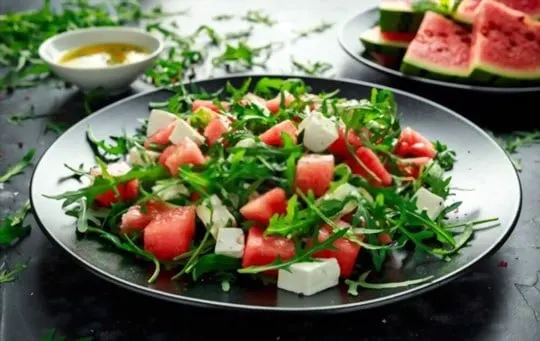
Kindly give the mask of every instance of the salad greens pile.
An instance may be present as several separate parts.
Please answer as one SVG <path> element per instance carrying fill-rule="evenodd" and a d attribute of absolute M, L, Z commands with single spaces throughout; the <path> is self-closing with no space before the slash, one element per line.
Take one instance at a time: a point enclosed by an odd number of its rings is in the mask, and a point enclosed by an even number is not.
<path fill-rule="evenodd" d="M 422 187 L 447 200 L 450 195 L 451 177 L 445 175 L 445 171 L 451 170 L 456 160 L 455 152 L 439 141 L 433 142 L 438 154 L 428 165 L 419 168 L 419 174 L 415 177 L 404 175 L 399 171 L 404 159 L 394 154 L 395 145 L 402 131 L 396 103 L 390 91 L 373 89 L 369 99 L 350 99 L 339 97 L 339 91 L 315 94 L 301 79 L 262 78 L 254 85 L 249 78 L 237 88 L 230 84 L 215 94 L 179 86 L 167 102 L 150 104 L 150 108 L 160 108 L 171 112 L 198 128 L 208 123 L 208 117 L 190 109 L 196 99 L 211 99 L 224 115 L 233 118 L 231 128 L 221 139 L 227 143 L 203 144 L 201 149 L 207 160 L 203 165 L 181 165 L 177 174 L 171 175 L 159 162 L 149 162 L 145 165 L 134 165 L 125 175 L 113 176 L 107 172 L 107 164 L 121 159 L 134 147 L 144 150 L 146 120 L 135 135 L 114 136 L 111 141 L 99 140 L 89 130 L 88 141 L 93 145 L 101 175 L 94 176 L 92 183 L 79 189 L 48 197 L 63 201 L 63 206 L 69 215 L 76 217 L 78 233 L 98 236 L 117 248 L 138 258 L 155 264 L 155 271 L 149 281 L 154 281 L 163 267 L 178 273 L 173 278 L 190 278 L 195 281 L 203 277 L 231 280 L 243 274 L 261 274 L 269 270 L 287 269 L 294 263 L 313 260 L 313 255 L 319 251 L 335 249 L 334 242 L 342 237 L 359 244 L 371 263 L 368 267 L 374 274 L 380 272 L 387 257 L 398 249 L 411 250 L 446 262 L 470 241 L 476 225 L 496 221 L 495 219 L 451 225 L 447 219 L 449 214 L 457 210 L 461 202 L 450 203 L 434 220 L 417 208 L 414 194 Z M 274 214 L 266 227 L 265 235 L 278 236 L 294 241 L 296 252 L 293 258 L 285 260 L 278 259 L 266 265 L 242 267 L 239 260 L 213 253 L 215 242 L 208 227 L 197 221 L 197 234 L 189 251 L 168 262 L 161 261 L 143 248 L 140 233 L 118 234 L 121 217 L 132 206 L 161 200 L 160 193 L 178 185 L 186 186 L 187 192 L 167 202 L 176 205 L 200 205 L 214 195 L 218 195 L 241 228 L 246 229 L 253 225 L 253 221 L 246 221 L 238 211 L 253 195 L 279 187 L 287 192 L 287 210 L 283 215 Z M 259 134 L 285 120 L 298 122 L 306 117 L 307 108 L 317 108 L 324 116 L 343 123 L 346 137 L 350 131 L 361 137 L 363 145 L 376 153 L 392 174 L 392 185 L 379 187 L 372 180 L 378 178 L 363 161 L 358 159 L 350 142 L 346 142 L 350 153 L 367 172 L 368 176 L 356 175 L 346 163 L 337 163 L 329 192 L 343 184 L 349 184 L 358 190 L 342 199 L 327 197 L 316 198 L 311 191 L 303 194 L 294 184 L 297 160 L 307 152 L 301 142 L 296 143 L 286 134 L 282 134 L 283 145 L 279 147 L 260 143 L 250 147 L 238 147 L 235 143 L 247 138 L 258 140 Z M 135 201 L 114 203 L 109 209 L 96 206 L 95 197 L 132 179 L 139 180 L 139 196 Z M 281 98 L 279 111 L 272 115 L 256 104 L 244 101 L 250 90 L 264 99 Z M 321 226 L 327 224 L 335 232 L 327 239 L 307 247 L 306 239 L 316 236 Z M 355 207 L 350 226 L 345 228 L 335 225 L 347 204 Z M 76 177 L 87 177 L 89 172 L 81 167 L 70 167 Z M 353 287 L 362 285 L 374 288 L 378 285 L 366 283 L 364 274 L 361 281 L 347 281 Z M 387 234 L 392 243 L 382 243 L 378 237 Z M 290 93 L 295 99 L 285 106 L 285 98 Z M 163 147 L 151 145 L 150 149 L 161 153 Z M 228 102 L 228 110 L 224 108 L 223 101 Z M 199 193 L 198 199 L 188 193 Z"/>

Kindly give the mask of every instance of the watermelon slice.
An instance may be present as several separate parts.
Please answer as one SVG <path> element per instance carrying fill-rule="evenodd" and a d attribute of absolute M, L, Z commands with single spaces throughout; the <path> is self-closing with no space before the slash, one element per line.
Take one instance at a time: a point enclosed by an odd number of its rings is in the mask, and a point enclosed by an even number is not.
<path fill-rule="evenodd" d="M 399 39 L 399 37 L 393 37 L 397 39 L 388 39 L 388 33 L 386 36 L 381 33 L 379 25 L 361 33 L 360 40 L 365 47 L 365 51 L 381 63 L 381 64 L 388 65 L 394 64 L 402 59 L 409 44 L 408 39 Z M 410 40 L 415 37 L 413 35 Z"/>
<path fill-rule="evenodd" d="M 301 157 L 298 161 L 296 169 L 295 184 L 298 189 L 305 193 L 311 190 L 315 196 L 319 197 L 326 193 L 330 185 L 334 175 L 334 169 L 335 161 L 333 155 L 321 154 L 309 154 Z"/>
<path fill-rule="evenodd" d="M 459 5 L 454 15 L 454 19 L 460 22 L 467 24 L 472 25 L 477 14 L 480 4 L 485 0 L 463 0 Z M 496 0 L 499 2 L 506 5 L 511 8 L 522 12 L 530 16 L 534 19 L 540 19 L 540 0 Z"/>
<path fill-rule="evenodd" d="M 404 57 L 400 68 L 402 72 L 406 74 L 450 81 L 465 81 L 470 73 L 470 61 L 471 39 L 470 33 L 464 28 L 441 15 L 433 12 L 427 12 L 414 40 L 410 44 Z"/>
<path fill-rule="evenodd" d="M 422 12 L 414 12 L 412 6 L 413 0 L 382 0 L 379 6 L 379 25 L 382 32 L 399 33 L 415 33 L 420 27 L 424 13 Z"/>
<path fill-rule="evenodd" d="M 482 82 L 488 82 L 495 85 L 523 85 L 526 81 L 531 83 L 540 81 L 540 23 L 531 19 L 522 12 L 513 9 L 497 1 L 487 0 L 480 5 L 473 27 L 473 45 L 471 55 L 472 70 L 471 79 Z"/>
<path fill-rule="evenodd" d="M 144 240 L 144 249 L 152 254 L 160 260 L 170 260 L 177 256 L 189 251 L 191 242 L 195 234 L 195 217 L 196 215 L 194 206 L 181 206 L 158 213 L 146 227 L 143 234 Z"/>

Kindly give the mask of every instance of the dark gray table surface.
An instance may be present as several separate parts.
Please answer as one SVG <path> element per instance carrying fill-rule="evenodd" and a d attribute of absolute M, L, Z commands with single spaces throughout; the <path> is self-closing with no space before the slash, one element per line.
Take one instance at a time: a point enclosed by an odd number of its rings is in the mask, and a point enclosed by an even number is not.
<path fill-rule="evenodd" d="M 504 340 L 529 341 L 540 340 L 540 226 L 540 145 L 523 148 L 516 157 L 522 160 L 523 208 L 519 222 L 512 236 L 496 254 L 475 266 L 469 274 L 443 287 L 422 296 L 389 306 L 368 311 L 326 317 L 227 313 L 199 309 L 158 301 L 123 290 L 96 277 L 76 264 L 46 239 L 31 217 L 32 231 L 30 236 L 13 248 L 0 250 L 0 262 L 13 263 L 29 260 L 29 266 L 15 282 L 1 285 L 0 337 L 1 341 L 39 341 L 50 328 L 72 340 L 86 335 L 100 341 L 132 341 L 197 340 L 217 334 L 218 339 L 298 340 L 470 340 L 495 341 Z M 330 61 L 337 77 L 367 80 L 417 93 L 446 105 L 498 134 L 504 134 L 516 129 L 532 129 L 538 111 L 537 94 L 523 95 L 484 95 L 409 83 L 377 73 L 356 63 L 341 50 L 337 41 L 337 33 L 341 23 L 354 14 L 377 4 L 375 0 L 352 1 L 348 0 L 268 0 L 255 2 L 244 0 L 184 0 L 180 1 L 164 1 L 166 9 L 190 8 L 191 16 L 180 18 L 181 28 L 189 31 L 204 22 L 212 24 L 211 17 L 223 13 L 243 13 L 248 9 L 264 9 L 280 22 L 272 28 L 257 27 L 255 41 L 264 42 L 292 38 L 292 31 L 318 24 L 322 19 L 337 23 L 331 30 L 287 46 L 270 60 L 268 72 L 290 72 L 290 54 L 302 59 Z M 75 122 L 83 116 L 83 96 L 76 91 L 41 87 L 18 91 L 0 100 L 0 174 L 31 147 L 36 147 L 39 155 L 57 138 L 53 132 L 45 132 L 46 119 L 26 121 L 23 126 L 7 124 L 7 117 L 14 112 L 23 111 L 34 105 L 37 114 L 60 113 L 63 121 Z M 15 210 L 28 198 L 30 169 L 0 189 L 0 218 Z M 39 7 L 40 0 L 0 0 L 0 13 Z M 219 24 L 224 29 L 242 28 L 246 25 L 234 22 Z M 147 87 L 136 82 L 133 93 Z M 143 1 L 144 6 L 151 6 L 152 1 Z"/>

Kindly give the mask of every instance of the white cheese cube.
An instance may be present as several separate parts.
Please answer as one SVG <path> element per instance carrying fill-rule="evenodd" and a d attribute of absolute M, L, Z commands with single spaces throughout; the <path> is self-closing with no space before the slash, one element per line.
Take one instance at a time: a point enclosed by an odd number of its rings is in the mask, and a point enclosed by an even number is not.
<path fill-rule="evenodd" d="M 324 196 L 324 200 L 337 200 L 344 201 L 347 197 L 352 196 L 359 198 L 360 194 L 357 188 L 348 183 L 345 183 L 340 185 L 332 191 L 328 193 Z M 350 213 L 356 209 L 357 205 L 352 201 L 347 203 L 344 207 L 341 212 L 342 214 L 346 214 Z"/>
<path fill-rule="evenodd" d="M 177 119 L 175 127 L 170 136 L 169 139 L 173 144 L 179 144 L 185 137 L 189 138 L 198 145 L 204 144 L 205 138 L 185 121 L 181 119 Z"/>
<path fill-rule="evenodd" d="M 250 148 L 255 146 L 257 145 L 256 141 L 252 138 L 245 138 L 241 140 L 234 146 L 237 147 L 246 148 Z"/>
<path fill-rule="evenodd" d="M 159 152 L 152 151 L 134 147 L 130 149 L 128 156 L 128 163 L 132 165 L 145 165 L 151 163 L 159 158 L 160 154 Z"/>
<path fill-rule="evenodd" d="M 244 250 L 245 238 L 243 230 L 239 228 L 225 227 L 219 229 L 217 233 L 215 249 L 215 253 L 235 258 L 242 258 Z"/>
<path fill-rule="evenodd" d="M 147 137 L 152 135 L 159 130 L 167 127 L 170 123 L 174 122 L 177 118 L 177 116 L 169 112 L 162 110 L 157 109 L 153 109 L 150 114 L 148 121 L 147 130 Z"/>
<path fill-rule="evenodd" d="M 339 135 L 336 123 L 330 119 L 317 112 L 312 112 L 307 118 L 302 121 L 299 127 L 304 130 L 303 143 L 306 148 L 314 152 L 321 152 L 325 150 L 334 142 L 338 139 Z"/>
<path fill-rule="evenodd" d="M 264 112 L 270 114 L 270 112 L 266 106 L 266 101 L 262 98 L 252 93 L 247 93 L 244 97 L 245 100 L 261 109 Z"/>
<path fill-rule="evenodd" d="M 216 239 L 218 230 L 224 227 L 228 224 L 235 225 L 236 223 L 234 216 L 229 212 L 227 208 L 222 202 L 216 195 L 212 195 L 207 202 L 204 202 L 197 206 L 196 211 L 197 215 L 207 228 L 210 224 L 210 232 Z"/>
<path fill-rule="evenodd" d="M 290 266 L 289 271 L 280 268 L 278 275 L 278 280 L 277 284 L 278 288 L 307 296 L 312 295 L 337 285 L 339 283 L 340 269 L 337 260 L 333 258 L 318 260 L 314 262 L 306 262 L 296 263 Z"/>
<path fill-rule="evenodd" d="M 172 185 L 168 183 L 158 183 L 152 187 L 152 192 L 156 194 L 156 196 L 165 201 L 170 200 L 177 198 L 181 196 L 188 196 L 190 193 L 188 189 L 182 184 L 178 184 Z"/>
<path fill-rule="evenodd" d="M 416 204 L 417 208 L 421 210 L 425 210 L 427 215 L 432 219 L 437 218 L 444 208 L 444 199 L 437 195 L 422 187 L 415 193 L 416 200 Z"/>

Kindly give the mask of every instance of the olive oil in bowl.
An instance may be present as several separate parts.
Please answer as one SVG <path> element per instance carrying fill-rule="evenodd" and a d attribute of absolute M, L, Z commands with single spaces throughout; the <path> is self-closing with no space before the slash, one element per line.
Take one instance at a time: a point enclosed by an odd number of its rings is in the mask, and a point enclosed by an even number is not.
<path fill-rule="evenodd" d="M 102 68 L 111 67 L 134 63 L 145 59 L 150 54 L 144 48 L 133 44 L 121 43 L 101 43 L 81 46 L 71 49 L 66 52 L 59 58 L 58 63 L 67 67 L 88 68 Z"/>

